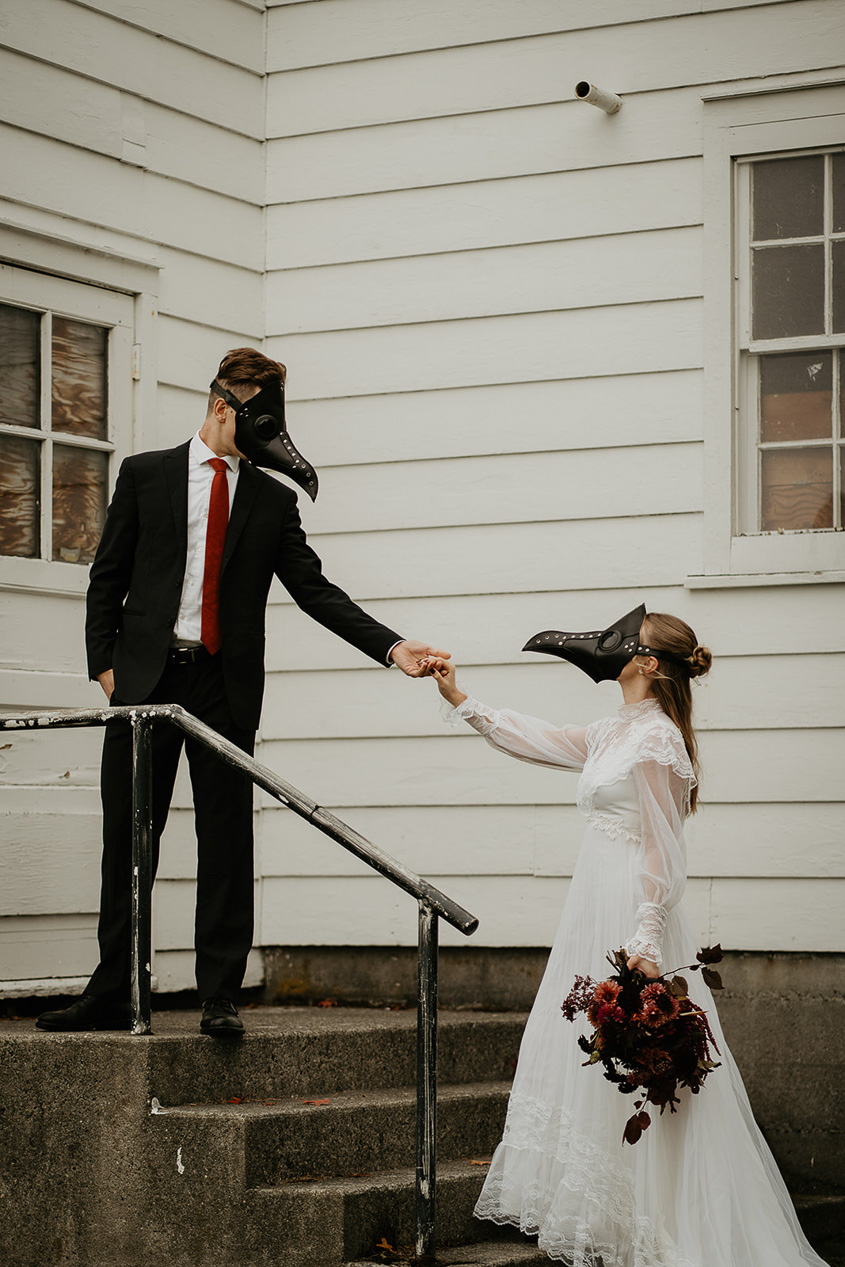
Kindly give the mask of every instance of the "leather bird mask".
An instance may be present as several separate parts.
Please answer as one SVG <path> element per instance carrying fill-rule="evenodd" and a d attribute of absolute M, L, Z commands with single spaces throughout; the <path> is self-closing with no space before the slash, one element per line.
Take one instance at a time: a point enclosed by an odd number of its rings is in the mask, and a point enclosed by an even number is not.
<path fill-rule="evenodd" d="M 211 384 L 211 390 L 225 401 L 235 412 L 235 443 L 238 450 L 254 465 L 279 472 L 297 483 L 315 501 L 319 487 L 317 473 L 293 445 L 286 427 L 284 389 L 280 379 L 266 385 L 254 396 L 243 403 L 215 379 Z"/>

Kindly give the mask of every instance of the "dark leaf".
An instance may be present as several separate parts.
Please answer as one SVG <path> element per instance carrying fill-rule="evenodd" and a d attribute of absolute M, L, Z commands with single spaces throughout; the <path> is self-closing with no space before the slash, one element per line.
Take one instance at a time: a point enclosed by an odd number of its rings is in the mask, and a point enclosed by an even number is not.
<path fill-rule="evenodd" d="M 641 1130 L 645 1130 L 650 1126 L 651 1122 L 650 1114 L 642 1110 L 637 1116 L 637 1120 Z"/>
<path fill-rule="evenodd" d="M 623 1141 L 633 1145 L 641 1138 L 642 1132 L 642 1127 L 638 1120 L 640 1114 L 634 1114 L 626 1123 L 623 1134 Z"/>
<path fill-rule="evenodd" d="M 672 976 L 669 986 L 670 993 L 676 998 L 684 998 L 688 997 L 688 985 L 686 979 L 680 975 Z"/>
<path fill-rule="evenodd" d="M 714 964 L 722 961 L 723 955 L 721 945 L 719 943 L 714 947 L 703 948 L 696 956 L 697 960 L 702 964 Z"/>
<path fill-rule="evenodd" d="M 723 985 L 720 974 L 716 970 L 706 967 L 702 969 L 702 977 L 704 981 L 711 990 L 719 990 L 723 989 Z"/>

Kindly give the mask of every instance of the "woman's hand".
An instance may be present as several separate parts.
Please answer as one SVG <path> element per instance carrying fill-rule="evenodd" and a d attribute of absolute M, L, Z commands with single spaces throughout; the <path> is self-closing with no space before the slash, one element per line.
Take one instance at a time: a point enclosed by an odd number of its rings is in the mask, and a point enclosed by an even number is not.
<path fill-rule="evenodd" d="M 627 966 L 629 970 L 634 970 L 638 971 L 647 978 L 656 978 L 661 975 L 657 963 L 637 955 L 633 955 L 627 961 Z"/>
<path fill-rule="evenodd" d="M 435 678 L 440 693 L 447 702 L 453 706 L 458 706 L 468 697 L 456 687 L 456 668 L 452 662 L 436 656 L 431 656 L 425 661 L 425 672 Z"/>

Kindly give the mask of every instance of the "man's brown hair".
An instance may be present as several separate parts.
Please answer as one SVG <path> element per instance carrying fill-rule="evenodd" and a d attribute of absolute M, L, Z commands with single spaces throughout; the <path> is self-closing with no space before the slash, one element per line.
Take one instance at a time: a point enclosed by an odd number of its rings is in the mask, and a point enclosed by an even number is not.
<path fill-rule="evenodd" d="M 227 389 L 240 400 L 246 399 L 245 389 L 258 385 L 262 387 L 279 380 L 284 384 L 286 377 L 286 368 L 282 363 L 272 360 L 250 346 L 229 350 L 221 361 L 215 377 Z M 209 396 L 209 411 L 212 407 L 216 393 L 211 392 Z"/>

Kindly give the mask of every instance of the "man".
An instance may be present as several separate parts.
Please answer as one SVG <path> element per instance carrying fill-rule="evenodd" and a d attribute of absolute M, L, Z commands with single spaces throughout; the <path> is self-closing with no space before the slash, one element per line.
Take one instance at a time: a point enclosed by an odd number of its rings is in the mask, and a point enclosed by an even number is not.
<path fill-rule="evenodd" d="M 301 526 L 295 492 L 244 459 L 244 448 L 255 460 L 285 472 L 316 496 L 317 476 L 293 446 L 284 426 L 283 399 L 285 367 L 248 347 L 227 353 L 212 384 L 205 421 L 191 441 L 170 450 L 134 455 L 122 464 L 89 580 L 86 637 L 90 678 L 98 680 L 112 704 L 178 703 L 251 755 L 263 697 L 265 607 L 274 573 L 304 612 L 381 664 L 396 663 L 408 676 L 421 676 L 426 655 L 444 655 L 424 643 L 410 642 L 374 620 L 326 578 Z M 244 1030 L 235 1003 L 253 938 L 252 783 L 191 738 L 185 743 L 192 782 L 198 850 L 195 944 L 197 985 L 203 1005 L 201 1031 L 214 1036 L 238 1035 Z M 128 725 L 106 726 L 101 769 L 104 844 L 99 929 L 100 962 L 81 997 L 63 1011 L 44 1013 L 36 1023 L 43 1030 L 128 1028 L 131 918 L 131 734 Z M 163 723 L 153 727 L 153 838 L 155 868 L 184 737 L 176 728 Z"/>

